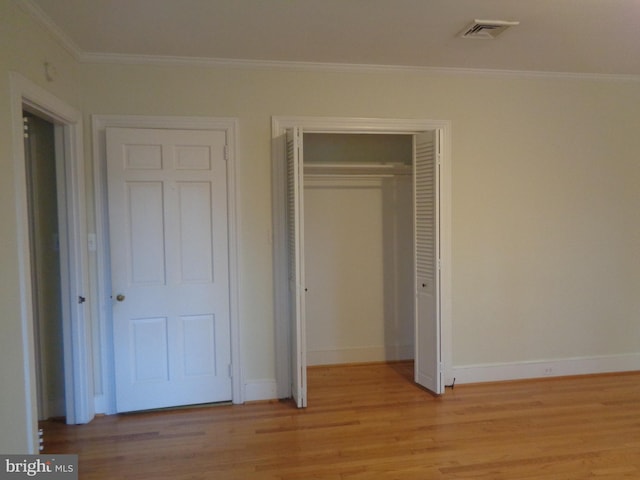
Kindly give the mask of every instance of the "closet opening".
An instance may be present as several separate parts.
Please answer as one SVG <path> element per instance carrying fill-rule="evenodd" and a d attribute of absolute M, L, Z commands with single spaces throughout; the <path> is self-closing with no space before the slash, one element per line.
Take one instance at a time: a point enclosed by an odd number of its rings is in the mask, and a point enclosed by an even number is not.
<path fill-rule="evenodd" d="M 323 117 L 273 117 L 272 122 L 274 217 L 274 286 L 276 373 L 278 398 L 293 398 L 297 408 L 307 407 L 307 364 L 361 363 L 413 358 L 413 382 L 436 394 L 444 393 L 444 382 L 451 380 L 450 311 L 450 170 L 449 159 L 450 125 L 448 121 Z M 366 329 L 360 319 L 376 318 L 383 326 Z M 329 252 L 333 248 L 339 260 L 332 265 L 327 253 L 314 257 L 316 251 Z M 364 342 L 344 342 L 355 335 L 342 329 L 346 326 L 353 329 Z M 314 291 L 323 299 L 314 307 Z M 330 231 L 349 232 L 344 239 Z M 402 274 L 406 264 L 410 264 L 411 275 Z M 348 302 L 360 296 L 357 308 Z M 402 322 L 405 314 L 413 318 L 409 324 Z M 353 265 L 350 271 L 335 270 Z M 355 261 L 360 253 L 366 260 Z M 307 302 L 311 321 L 307 321 Z"/>
<path fill-rule="evenodd" d="M 303 137 L 304 240 L 306 340 L 306 358 L 308 367 L 328 365 L 414 360 L 414 324 L 412 149 L 413 136 L 404 134 L 305 133 Z"/>

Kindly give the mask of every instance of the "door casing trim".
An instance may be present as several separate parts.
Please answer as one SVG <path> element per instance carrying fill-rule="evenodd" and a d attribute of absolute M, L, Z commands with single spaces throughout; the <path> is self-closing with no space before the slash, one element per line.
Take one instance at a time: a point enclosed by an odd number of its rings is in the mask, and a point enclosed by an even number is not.
<path fill-rule="evenodd" d="M 18 73 L 10 72 L 10 87 L 12 130 L 12 142 L 16 212 L 17 253 L 19 269 L 19 301 L 21 316 L 24 386 L 26 416 L 24 420 L 28 453 L 37 453 L 39 446 L 37 430 L 38 426 L 32 298 L 32 283 L 30 263 L 28 203 L 27 197 L 23 123 L 23 110 L 26 109 L 53 123 L 56 140 L 56 166 L 58 170 L 58 185 L 64 179 L 64 184 L 58 186 L 65 205 L 59 209 L 64 213 L 64 220 L 60 223 L 61 261 L 62 287 L 65 405 L 67 424 L 88 423 L 93 417 L 93 375 L 90 358 L 92 353 L 91 333 L 86 314 L 86 304 L 79 302 L 79 297 L 88 295 L 88 258 L 86 250 L 86 225 L 82 115 L 79 111 Z"/>

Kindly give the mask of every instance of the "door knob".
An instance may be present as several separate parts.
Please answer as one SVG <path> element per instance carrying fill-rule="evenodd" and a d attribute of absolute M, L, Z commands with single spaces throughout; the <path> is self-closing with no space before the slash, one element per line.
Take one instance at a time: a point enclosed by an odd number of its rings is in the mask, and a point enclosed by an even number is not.
<path fill-rule="evenodd" d="M 119 294 L 116 296 L 116 300 L 119 302 L 121 302 L 125 300 L 125 295 L 121 294 Z"/>

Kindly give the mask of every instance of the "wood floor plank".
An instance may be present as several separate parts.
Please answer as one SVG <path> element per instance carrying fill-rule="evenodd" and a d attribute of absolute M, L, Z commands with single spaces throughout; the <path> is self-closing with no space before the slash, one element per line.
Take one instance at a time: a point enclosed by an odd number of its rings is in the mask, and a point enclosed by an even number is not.
<path fill-rule="evenodd" d="M 80 478 L 90 480 L 117 479 L 241 479 L 254 480 L 334 479 L 347 480 L 391 479 L 543 479 L 547 480 L 640 478 L 640 373 L 632 373 L 457 386 L 438 398 L 412 383 L 412 363 L 398 363 L 309 368 L 309 408 L 297 411 L 289 400 L 239 405 L 227 405 L 99 417 L 87 425 L 69 426 L 53 421 L 43 423 L 46 453 L 78 453 L 80 460 Z"/>

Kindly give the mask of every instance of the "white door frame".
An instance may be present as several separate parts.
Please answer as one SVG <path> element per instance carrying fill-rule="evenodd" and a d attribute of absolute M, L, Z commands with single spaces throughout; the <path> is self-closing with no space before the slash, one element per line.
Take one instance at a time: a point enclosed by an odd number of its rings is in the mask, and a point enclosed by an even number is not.
<path fill-rule="evenodd" d="M 286 171 L 284 146 L 281 140 L 287 129 L 297 126 L 302 127 L 304 132 L 317 133 L 354 133 L 413 134 L 441 128 L 443 135 L 441 147 L 440 214 L 441 296 L 441 345 L 443 381 L 445 385 L 453 382 L 452 358 L 451 243 L 451 122 L 442 120 L 365 118 L 292 116 L 273 116 L 272 121 L 272 164 L 274 271 L 274 299 L 277 393 L 279 398 L 291 397 L 291 367 L 290 320 L 288 310 L 288 290 L 286 218 Z"/>
<path fill-rule="evenodd" d="M 27 417 L 24 422 L 31 454 L 38 451 L 37 420 L 37 399 L 35 375 L 35 355 L 29 237 L 29 221 L 23 128 L 23 109 L 27 110 L 53 123 L 56 142 L 56 158 L 58 197 L 64 204 L 60 207 L 64 217 L 60 225 L 61 278 L 63 317 L 64 371 L 67 423 L 86 423 L 94 417 L 91 329 L 86 311 L 86 303 L 80 301 L 80 297 L 86 297 L 88 293 L 88 259 L 86 245 L 86 223 L 83 150 L 82 135 L 82 114 L 50 93 L 19 74 L 12 72 L 10 78 L 14 180 L 16 195 L 16 216 L 20 281 L 20 295 L 19 299 L 23 336 L 22 340 L 24 355 L 22 362 L 25 374 L 25 389 Z"/>
<path fill-rule="evenodd" d="M 115 115 L 92 115 L 93 159 L 95 194 L 97 278 L 98 287 L 98 318 L 97 327 L 99 332 L 102 372 L 102 391 L 95 396 L 96 413 L 116 414 L 114 360 L 113 356 L 112 313 L 109 242 L 106 156 L 106 128 L 112 127 L 129 128 L 148 128 L 194 130 L 225 130 L 228 141 L 227 179 L 229 261 L 229 290 L 231 333 L 232 389 L 232 403 L 239 404 L 244 402 L 243 381 L 243 372 L 241 367 L 237 261 L 238 254 L 236 209 L 235 166 L 238 153 L 237 143 L 238 121 L 234 118 L 161 116 Z"/>

